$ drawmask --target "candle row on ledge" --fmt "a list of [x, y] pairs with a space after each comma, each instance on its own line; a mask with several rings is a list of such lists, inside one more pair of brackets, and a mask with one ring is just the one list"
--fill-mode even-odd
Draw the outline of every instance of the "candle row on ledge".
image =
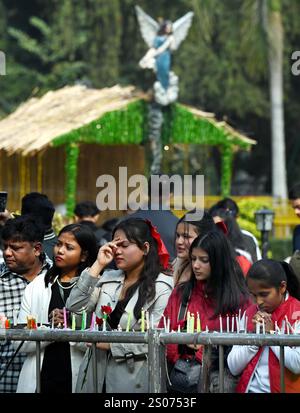
[[14, 327], [15, 325], [16, 327], [17, 323], [18, 310], [13, 309], [13, 320], [12, 320], [5, 315], [4, 313], [0, 313], [0, 328], [11, 328], [13, 322]]
[[[248, 318], [244, 313], [242, 317], [239, 310], [239, 314], [223, 317], [219, 314], [219, 329], [220, 333], [247, 333]], [[185, 329], [179, 324], [176, 332], [185, 332], [190, 334], [202, 332], [200, 314], [197, 312], [196, 316], [188, 310]], [[279, 328], [278, 324], [276, 320], [274, 324], [274, 330], [269, 331], [272, 334], [299, 334], [300, 326], [300, 320], [296, 320], [292, 325], [286, 315]], [[155, 328], [153, 314], [150, 316], [148, 311], [141, 309], [140, 331], [143, 332]], [[102, 331], [107, 331], [107, 317], [98, 319], [93, 311], [89, 328], [89, 331], [99, 331], [99, 319], [102, 323]], [[50, 328], [62, 328], [70, 330], [68, 327], [68, 310], [63, 307], [63, 326], [59, 324], [55, 327], [53, 318]], [[26, 329], [37, 329], [37, 318], [33, 315], [28, 315]], [[2, 313], [0, 313], [0, 328], [11, 328], [12, 324], [10, 320]], [[264, 320], [255, 324], [255, 334], [266, 334], [266, 324]], [[82, 310], [81, 326], [80, 330], [87, 330], [87, 314], [85, 310]], [[134, 331], [131, 327], [134, 312], [130, 311], [127, 318], [126, 332]], [[170, 333], [170, 318], [163, 316], [164, 332]], [[76, 331], [76, 316], [72, 312], [71, 321], [71, 330]], [[120, 325], [118, 325], [117, 331], [124, 331]], [[209, 333], [207, 325], [203, 332]], [[226, 322], [226, 330], [223, 329], [223, 322]], [[14, 325], [17, 325], [15, 314], [14, 315]], [[175, 332], [173, 329], [171, 332]]]

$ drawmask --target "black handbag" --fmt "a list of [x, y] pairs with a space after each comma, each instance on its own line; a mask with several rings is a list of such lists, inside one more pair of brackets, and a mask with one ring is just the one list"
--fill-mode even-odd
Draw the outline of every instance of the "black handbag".
[[186, 393], [199, 393], [199, 387], [201, 371], [201, 364], [194, 358], [189, 359], [185, 359], [179, 358], [176, 362], [171, 371], [169, 376], [171, 384], [169, 390], [177, 392]]
[[[200, 387], [201, 365], [194, 357], [190, 358], [179, 358], [171, 368], [169, 375], [169, 379], [168, 390], [171, 391], [183, 393], [198, 393]], [[187, 308], [187, 305], [191, 295], [191, 291], [188, 298], [189, 299], [182, 301], [180, 309], [178, 315], [178, 321], [184, 319]]]

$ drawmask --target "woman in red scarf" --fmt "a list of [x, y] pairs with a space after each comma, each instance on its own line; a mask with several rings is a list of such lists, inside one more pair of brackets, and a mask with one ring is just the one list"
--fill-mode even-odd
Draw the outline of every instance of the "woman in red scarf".
[[[259, 328], [264, 325], [265, 332], [269, 333], [278, 328], [284, 333], [293, 328], [296, 333], [300, 332], [298, 320], [300, 319], [300, 288], [299, 281], [289, 265], [285, 261], [281, 263], [273, 260], [263, 259], [255, 263], [249, 271], [247, 278], [248, 287], [256, 302], [246, 312], [249, 320], [248, 331], [255, 331], [259, 322]], [[236, 391], [240, 393], [280, 393], [280, 367], [279, 363], [280, 353], [279, 346], [264, 347], [252, 346], [233, 346], [228, 358], [228, 365], [232, 374], [237, 375], [242, 373]], [[284, 361], [285, 369], [285, 392], [290, 393], [300, 393], [300, 347], [285, 347]]]
[[[240, 267], [236, 261], [229, 242], [223, 233], [216, 230], [208, 232], [206, 235], [197, 237], [192, 243], [190, 249], [190, 257], [192, 265], [192, 274], [190, 280], [179, 285], [173, 290], [164, 313], [164, 317], [170, 320], [170, 329], [176, 331], [185, 329], [188, 312], [195, 317], [195, 328], [198, 315], [200, 319], [202, 330], [220, 331], [220, 315], [223, 331], [226, 331], [227, 315], [237, 315], [241, 309], [241, 313], [250, 305], [249, 296], [245, 280]], [[167, 359], [171, 366], [180, 358], [191, 358], [195, 356], [198, 361], [202, 363], [202, 346], [192, 347], [185, 345], [168, 344], [167, 349]], [[184, 317], [179, 316], [182, 305], [186, 306]], [[159, 324], [163, 328], [163, 318]]]

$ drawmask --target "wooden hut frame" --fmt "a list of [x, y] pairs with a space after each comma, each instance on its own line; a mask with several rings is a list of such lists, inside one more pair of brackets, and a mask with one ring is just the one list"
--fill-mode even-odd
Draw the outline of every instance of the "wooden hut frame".
[[[42, 193], [43, 155], [48, 148], [64, 146], [66, 151], [65, 174], [65, 198], [68, 215], [72, 215], [76, 199], [77, 166], [80, 149], [80, 145], [84, 143], [95, 143], [103, 145], [141, 144], [145, 139], [147, 132], [147, 96], [135, 90], [133, 86], [121, 87], [117, 85], [111, 88], [93, 89], [80, 85], [70, 86], [54, 91], [50, 91], [40, 98], [32, 98], [23, 104], [7, 117], [0, 121], [0, 151], [8, 156], [19, 154], [20, 188], [20, 198], [31, 189], [25, 185], [30, 181], [27, 165], [33, 155], [37, 155], [37, 190]], [[221, 191], [223, 196], [230, 195], [231, 170], [234, 152], [238, 150], [249, 150], [256, 141], [252, 140], [233, 129], [225, 122], [218, 122], [212, 113], [203, 112], [195, 108], [179, 104], [173, 104], [169, 109], [168, 115], [165, 120], [162, 133], [162, 140], [164, 144], [181, 143], [188, 143], [217, 146], [221, 151], [222, 165]], [[0, 190], [4, 187], [0, 179]]]

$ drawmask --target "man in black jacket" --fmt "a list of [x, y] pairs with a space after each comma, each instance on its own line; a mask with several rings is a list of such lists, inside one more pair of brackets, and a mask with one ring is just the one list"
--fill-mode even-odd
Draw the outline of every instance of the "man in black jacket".
[[153, 225], [156, 226], [159, 233], [169, 253], [171, 262], [176, 257], [175, 246], [175, 233], [178, 219], [172, 212], [169, 207], [170, 202], [170, 198], [172, 195], [172, 189], [170, 186], [170, 182], [167, 175], [158, 175], [160, 182], [157, 193], [153, 193], [151, 190], [151, 177], [148, 181], [148, 202], [147, 209], [139, 209], [135, 212], [130, 214], [127, 218], [141, 218], [150, 220]]
[[27, 194], [22, 198], [21, 203], [21, 215], [29, 215], [35, 218], [41, 227], [44, 232], [43, 250], [52, 261], [53, 258], [53, 248], [57, 241], [57, 238], [52, 227], [52, 222], [55, 210], [53, 203], [48, 199], [47, 195], [36, 192], [32, 192]]

